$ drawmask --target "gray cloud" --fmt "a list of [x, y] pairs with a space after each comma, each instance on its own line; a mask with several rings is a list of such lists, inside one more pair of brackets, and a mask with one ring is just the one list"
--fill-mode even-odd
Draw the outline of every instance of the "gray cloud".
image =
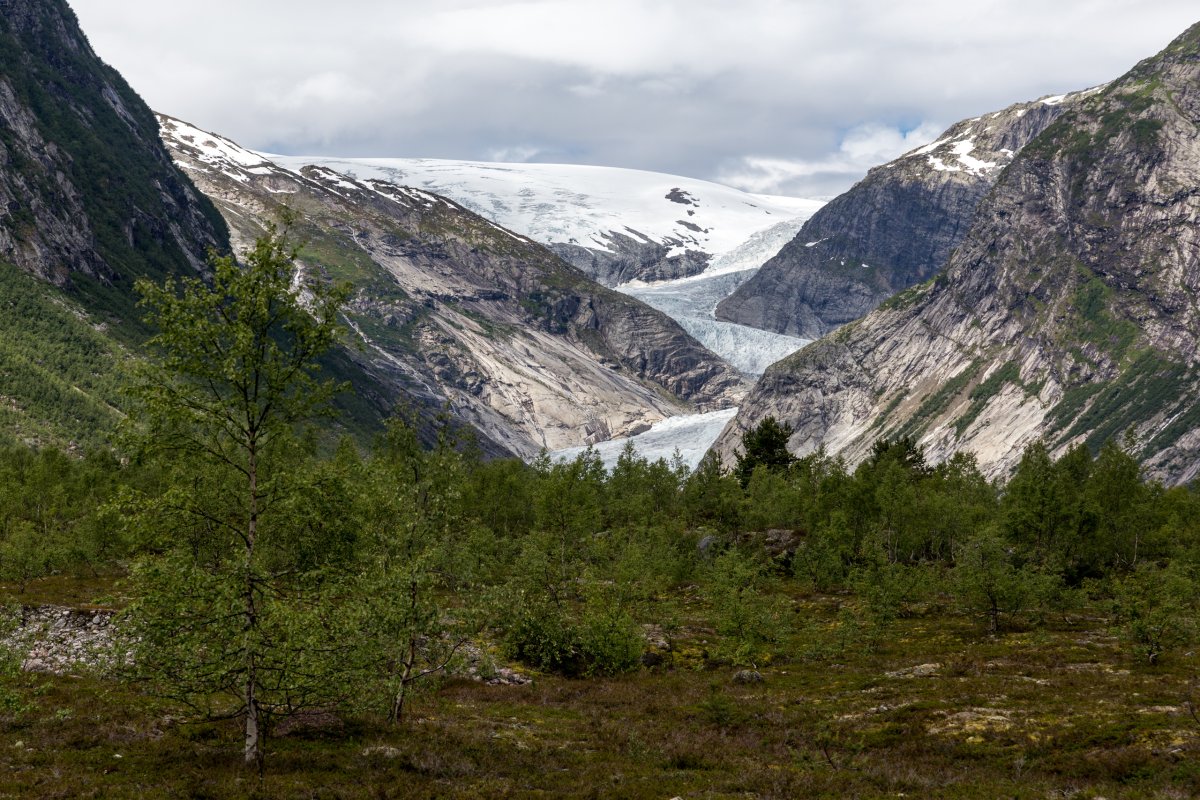
[[843, 189], [873, 165], [914, 146], [959, 119], [1044, 95], [1083, 88], [1114, 78], [1158, 50], [1196, 20], [1195, 0], [1008, 0], [893, 2], [886, 0], [628, 0], [535, 0], [343, 1], [336, 6], [304, 0], [210, 1], [198, 5], [145, 0], [70, 0], [96, 50], [157, 108], [260, 149], [291, 153], [559, 161], [651, 169], [732, 183], [755, 191], [826, 195]]

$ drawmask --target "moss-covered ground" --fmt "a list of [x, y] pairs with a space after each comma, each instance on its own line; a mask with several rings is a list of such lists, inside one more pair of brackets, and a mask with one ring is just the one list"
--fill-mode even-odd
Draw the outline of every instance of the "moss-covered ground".
[[[8, 678], [0, 727], [0, 798], [258, 797], [263, 798], [480, 798], [513, 797], [686, 798], [904, 797], [917, 798], [1182, 798], [1200, 795], [1200, 723], [1192, 712], [1196, 658], [1179, 652], [1153, 668], [1137, 664], [1110, 632], [1104, 608], [1083, 609], [1031, 628], [987, 636], [981, 622], [936, 605], [894, 622], [870, 645], [836, 635], [842, 595], [781, 595], [793, 618], [775, 659], [758, 666], [763, 682], [736, 684], [734, 667], [705, 657], [712, 635], [699, 599], [665, 599], [659, 611], [681, 621], [660, 664], [616, 678], [573, 679], [537, 674], [528, 686], [494, 686], [453, 678], [421, 696], [403, 724], [319, 714], [291, 720], [270, 742], [265, 779], [241, 767], [236, 723], [188, 724], [179, 710], [108, 678], [22, 674]], [[32, 587], [42, 599], [98, 598], [98, 585], [85, 585], [74, 595], [63, 585]]]

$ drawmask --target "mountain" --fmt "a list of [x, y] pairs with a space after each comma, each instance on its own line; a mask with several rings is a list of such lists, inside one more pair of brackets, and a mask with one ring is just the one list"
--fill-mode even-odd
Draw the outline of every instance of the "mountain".
[[140, 326], [132, 285], [135, 278], [193, 271], [203, 264], [208, 248], [228, 250], [228, 233], [218, 212], [174, 165], [158, 138], [155, 116], [123, 79], [96, 57], [68, 5], [60, 0], [0, 0], [0, 440], [83, 448], [107, 441], [121, 415], [123, 376], [146, 332]]
[[394, 393], [428, 408], [447, 407], [452, 417], [475, 427], [502, 449], [521, 456], [635, 433], [668, 416], [732, 406], [746, 389], [739, 375], [661, 312], [596, 283], [539, 244], [483, 218], [451, 200], [423, 189], [402, 186], [361, 168], [352, 175], [323, 164], [285, 164], [180, 121], [160, 116], [163, 138], [177, 162], [222, 211], [237, 243], [249, 242], [287, 203], [303, 220], [294, 233], [306, 243], [301, 253], [302, 268], [325, 278], [350, 281], [355, 288], [347, 319], [366, 348], [352, 357]]
[[127, 286], [133, 277], [186, 269], [202, 264], [208, 248], [227, 246], [227, 235], [220, 217], [175, 168], [158, 139], [155, 116], [122, 78], [95, 56], [68, 5], [60, 0], [0, 0], [0, 199], [0, 258], [59, 286]]
[[796, 237], [747, 282], [717, 306], [716, 318], [757, 328], [813, 339], [864, 315], [897, 292], [928, 279], [940, 268], [968, 231], [977, 206], [1018, 152], [1042, 130], [1092, 92], [1080, 92], [1016, 105], [955, 124], [933, 142], [874, 169], [859, 183], [827, 204], [807, 221]]
[[795, 427], [789, 446], [801, 454], [822, 446], [853, 461], [862, 458], [877, 437], [916, 436], [935, 460], [960, 450], [974, 453], [989, 474], [1001, 475], [1014, 465], [1025, 445], [1042, 437], [1057, 453], [1078, 442], [1094, 449], [1114, 438], [1128, 443], [1151, 475], [1178, 484], [1200, 475], [1200, 302], [1200, 25], [1196, 25], [1155, 56], [1101, 90], [1082, 98], [1016, 155], [977, 210], [973, 225], [938, 277], [899, 294], [862, 320], [849, 324], [768, 370], [716, 446], [731, 455], [743, 432], [769, 414]]
[[599, 282], [610, 287], [633, 281], [664, 281], [698, 274], [760, 232], [799, 217], [807, 217], [822, 205], [819, 201], [749, 194], [729, 187], [684, 177], [627, 169], [577, 165], [494, 163], [424, 159], [360, 159], [270, 155], [271, 161], [293, 170], [319, 165], [361, 180], [376, 179], [435, 192], [508, 229], [538, 241]]

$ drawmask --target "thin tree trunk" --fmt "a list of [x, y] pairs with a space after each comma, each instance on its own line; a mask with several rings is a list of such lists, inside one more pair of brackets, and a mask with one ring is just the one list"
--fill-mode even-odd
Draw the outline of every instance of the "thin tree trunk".
[[407, 688], [412, 679], [416, 655], [416, 641], [415, 636], [410, 639], [409, 649], [398, 689], [394, 699], [389, 721], [393, 724], [398, 724], [402, 722]]
[[[408, 684], [413, 680], [413, 672], [415, 665], [417, 653], [417, 639], [415, 630], [409, 630], [408, 649], [399, 688], [394, 698], [389, 721], [393, 724], [399, 724], [402, 720], [406, 692]], [[415, 619], [418, 597], [418, 587], [416, 581], [410, 581], [410, 612]]]
[[249, 485], [249, 515], [246, 540], [244, 602], [245, 608], [246, 658], [245, 691], [246, 716], [244, 728], [244, 762], [246, 766], [258, 766], [261, 773], [262, 763], [262, 740], [260, 734], [259, 704], [257, 694], [257, 645], [255, 641], [258, 623], [253, 572], [253, 561], [256, 542], [258, 505], [257, 490], [257, 462], [256, 443], [252, 438], [249, 444], [248, 473]]

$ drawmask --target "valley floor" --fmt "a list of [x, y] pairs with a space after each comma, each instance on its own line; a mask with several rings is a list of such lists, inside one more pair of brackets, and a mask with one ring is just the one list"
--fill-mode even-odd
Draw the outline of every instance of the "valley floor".
[[785, 598], [790, 611], [788, 658], [758, 665], [763, 681], [737, 684], [733, 667], [705, 657], [713, 634], [703, 602], [688, 596], [662, 601], [654, 613], [677, 624], [649, 629], [661, 663], [620, 678], [570, 680], [541, 674], [526, 686], [491, 686], [456, 678], [420, 699], [406, 722], [393, 728], [375, 720], [316, 715], [292, 721], [272, 739], [265, 782], [238, 767], [238, 732], [233, 724], [181, 725], [175, 709], [104, 680], [23, 673], [7, 682], [0, 721], [0, 797], [496, 798], [501, 797], [705, 798], [904, 797], [937, 798], [1186, 798], [1200, 793], [1200, 723], [1195, 716], [1195, 655], [1184, 653], [1154, 668], [1135, 666], [1094, 609], [1059, 617], [1034, 630], [984, 636], [981, 622], [935, 607], [893, 623], [885, 637], [868, 643], [842, 624], [845, 596], [798, 595]]

